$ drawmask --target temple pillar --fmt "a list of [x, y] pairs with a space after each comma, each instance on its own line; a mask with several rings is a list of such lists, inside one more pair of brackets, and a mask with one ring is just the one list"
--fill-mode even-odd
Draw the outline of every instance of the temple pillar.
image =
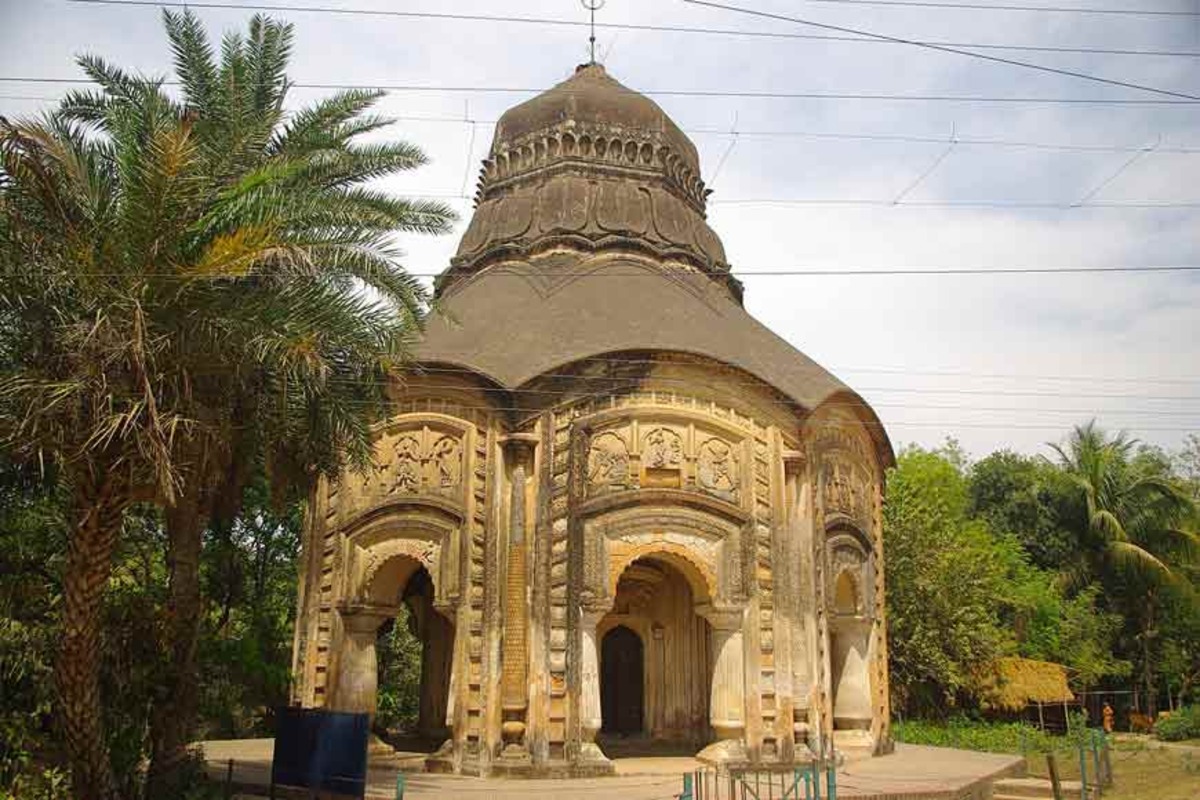
[[339, 672], [330, 704], [331, 710], [355, 713], [368, 713], [373, 724], [377, 706], [378, 672], [376, 648], [378, 630], [385, 620], [396, 616], [398, 609], [393, 607], [354, 606], [341, 609], [344, 637], [339, 664]]
[[608, 763], [608, 759], [594, 741], [602, 726], [602, 713], [597, 625], [609, 608], [583, 608], [581, 619], [582, 644], [581, 651], [581, 693], [580, 704], [581, 736], [580, 761]]
[[503, 605], [502, 678], [501, 694], [502, 710], [501, 736], [503, 744], [497, 768], [508, 770], [527, 770], [531, 762], [526, 736], [528, 724], [529, 660], [528, 634], [529, 614], [528, 591], [528, 554], [526, 530], [527, 466], [532, 460], [533, 442], [527, 437], [514, 435], [506, 441], [505, 456], [510, 466], [510, 489], [504, 601]]
[[698, 759], [720, 765], [745, 761], [747, 757], [745, 738], [746, 731], [744, 609], [739, 607], [705, 605], [696, 606], [696, 612], [708, 621], [712, 629], [714, 664], [710, 693], [710, 721], [716, 740], [697, 755]]

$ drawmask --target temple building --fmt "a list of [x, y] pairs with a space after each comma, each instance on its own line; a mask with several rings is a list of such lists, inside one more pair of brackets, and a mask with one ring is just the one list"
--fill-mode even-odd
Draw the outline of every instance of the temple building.
[[747, 314], [720, 240], [705, 220], [706, 196], [697, 149], [655, 102], [623, 86], [592, 62], [564, 82], [503, 114], [481, 173], [474, 214], [455, 256], [435, 284], [439, 307], [416, 351], [419, 368], [396, 379], [394, 416], [379, 430], [376, 471], [319, 485], [308, 509], [295, 641], [293, 701], [304, 706], [375, 713], [378, 633], [407, 604], [423, 647], [420, 729], [445, 742], [429, 760], [429, 768], [481, 775], [594, 775], [612, 771], [611, 751], [668, 743], [716, 763], [805, 761], [819, 751], [863, 757], [890, 749], [881, 498], [892, 449], [877, 416], [856, 393]]

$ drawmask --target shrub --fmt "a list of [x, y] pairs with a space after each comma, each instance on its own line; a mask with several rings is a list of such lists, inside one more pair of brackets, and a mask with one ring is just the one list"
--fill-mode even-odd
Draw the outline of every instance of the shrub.
[[1153, 733], [1158, 739], [1166, 741], [1179, 741], [1196, 738], [1200, 738], [1200, 705], [1190, 705], [1178, 709], [1165, 718], [1158, 721], [1153, 728]]
[[892, 730], [895, 740], [905, 743], [956, 748], [988, 752], [1021, 753], [1048, 751], [1061, 744], [1061, 738], [1050, 735], [1026, 723], [1018, 722], [994, 722], [975, 720], [960, 715], [943, 722], [916, 720], [897, 721], [893, 723]]

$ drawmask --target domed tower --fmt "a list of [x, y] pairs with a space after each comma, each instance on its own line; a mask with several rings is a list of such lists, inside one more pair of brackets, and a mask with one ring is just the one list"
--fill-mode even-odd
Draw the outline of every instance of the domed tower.
[[376, 713], [376, 637], [405, 606], [423, 646], [420, 729], [443, 742], [428, 766], [471, 774], [588, 775], [612, 771], [612, 759], [656, 739], [715, 763], [795, 763], [832, 748], [852, 758], [889, 749], [881, 516], [883, 475], [893, 456], [883, 427], [861, 397], [747, 314], [720, 240], [705, 220], [706, 195], [696, 147], [655, 102], [617, 83], [599, 64], [586, 64], [573, 77], [502, 115], [481, 174], [474, 215], [449, 268], [436, 281], [438, 308], [415, 352], [421, 368], [396, 383], [394, 416], [379, 431], [376, 472], [319, 486], [310, 509], [295, 650], [296, 700], [306, 705]]

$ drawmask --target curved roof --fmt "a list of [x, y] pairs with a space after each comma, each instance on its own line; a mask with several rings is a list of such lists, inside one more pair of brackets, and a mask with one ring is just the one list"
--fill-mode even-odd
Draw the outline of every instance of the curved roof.
[[813, 409], [835, 393], [851, 391], [844, 384], [752, 317], [724, 291], [701, 274], [678, 271], [667, 272], [640, 259], [571, 256], [556, 266], [543, 262], [508, 263], [485, 271], [462, 282], [442, 302], [445, 314], [431, 318], [416, 357], [423, 361], [440, 361], [473, 368], [507, 388], [515, 388], [569, 363], [618, 350], [661, 350], [701, 355], [736, 366], [772, 385], [804, 408]]

